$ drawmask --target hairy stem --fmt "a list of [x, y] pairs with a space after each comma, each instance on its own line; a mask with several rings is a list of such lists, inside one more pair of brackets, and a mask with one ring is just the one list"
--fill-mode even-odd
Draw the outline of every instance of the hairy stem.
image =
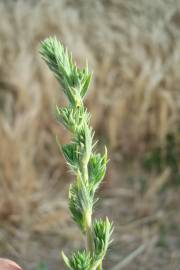
[[[87, 251], [89, 251], [91, 255], [93, 255], [94, 249], [93, 233], [92, 228], [92, 210], [88, 210], [86, 214], [85, 213], [86, 225], [86, 247]], [[89, 163], [84, 162], [82, 170], [84, 182], [87, 182], [89, 177], [88, 176], [88, 166], [87, 164]]]
[[87, 165], [84, 161], [82, 168], [82, 172], [84, 183], [87, 183], [88, 181], [88, 177], [89, 179], [88, 174], [88, 170]]
[[91, 216], [89, 216], [88, 219], [88, 221], [86, 229], [86, 233], [87, 245], [87, 249], [90, 253], [92, 256], [93, 254], [94, 249], [93, 238], [92, 225]]
[[102, 262], [98, 265], [97, 270], [102, 270]]

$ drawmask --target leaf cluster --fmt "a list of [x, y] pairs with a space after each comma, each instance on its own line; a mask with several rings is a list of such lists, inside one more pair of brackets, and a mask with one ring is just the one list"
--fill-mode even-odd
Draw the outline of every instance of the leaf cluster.
[[90, 83], [91, 78], [91, 74], [88, 70], [88, 66], [84, 69], [79, 69], [73, 61], [72, 56], [55, 37], [51, 37], [44, 40], [41, 44], [40, 52], [43, 58], [49, 67], [53, 72], [63, 89], [63, 90], [69, 101], [73, 106], [78, 106], [82, 105], [82, 100], [86, 94]]
[[92, 270], [96, 269], [99, 264], [101, 264], [102, 261], [105, 255], [109, 245], [112, 242], [111, 237], [113, 230], [112, 222], [111, 224], [108, 219], [107, 217], [105, 220], [99, 219], [101, 220], [95, 220], [94, 224], [93, 225], [94, 244], [95, 248], [93, 256], [91, 256], [88, 252], [84, 250], [80, 252], [74, 252], [72, 256], [69, 258], [63, 253], [62, 252], [63, 258], [64, 260], [69, 269], [74, 270]]

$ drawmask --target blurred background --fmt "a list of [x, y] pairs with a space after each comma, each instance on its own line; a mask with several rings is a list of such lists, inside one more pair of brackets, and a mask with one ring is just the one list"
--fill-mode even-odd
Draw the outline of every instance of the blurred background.
[[114, 240], [105, 262], [105, 268], [113, 270], [125, 269], [130, 270], [156, 270], [161, 268], [165, 270], [180, 270], [180, 161], [180, 8], [180, 0], [75, 0], [28, 0], [24, 1], [0, 0], [0, 7], [0, 256], [14, 259], [27, 270], [42, 269], [65, 269], [59, 252], [63, 249], [68, 254], [84, 245], [82, 237], [78, 229], [71, 219], [68, 209], [68, 187], [73, 178], [69, 175], [65, 162], [59, 152], [55, 140], [57, 134], [62, 143], [68, 140], [68, 133], [54, 120], [54, 104], [64, 104], [64, 98], [54, 77], [38, 54], [40, 40], [55, 35], [72, 52], [77, 63], [82, 67], [87, 59], [94, 76], [86, 102], [88, 109], [92, 114], [92, 125], [96, 132], [100, 151], [105, 143], [108, 147], [110, 160], [106, 177], [98, 195], [101, 199], [96, 206], [96, 216], [109, 216], [115, 223]]

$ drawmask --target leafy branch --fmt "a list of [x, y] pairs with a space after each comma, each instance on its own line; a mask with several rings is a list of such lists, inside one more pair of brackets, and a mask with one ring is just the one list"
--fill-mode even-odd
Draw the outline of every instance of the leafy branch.
[[73, 61], [72, 56], [55, 37], [51, 37], [41, 42], [40, 54], [54, 74], [60, 84], [67, 99], [68, 103], [67, 107], [62, 107], [56, 106], [56, 110], [57, 120], [62, 123], [67, 130], [72, 133], [72, 138], [71, 143], [59, 146], [69, 167], [75, 178], [75, 182], [70, 185], [69, 192], [69, 208], [73, 219], [77, 224], [82, 232], [86, 237], [86, 250], [74, 252], [72, 256], [68, 257], [62, 252], [63, 259], [68, 268], [72, 270], [101, 270], [103, 260], [111, 240], [111, 235], [113, 230], [112, 225], [106, 217], [105, 221], [101, 219], [92, 221], [93, 206], [96, 200], [95, 193], [103, 179], [106, 171], [107, 161], [107, 151], [105, 147], [105, 154], [95, 153], [94, 133], [90, 124], [90, 115], [84, 105], [83, 101], [88, 89], [92, 75], [89, 71], [87, 66], [83, 69], [78, 68]]

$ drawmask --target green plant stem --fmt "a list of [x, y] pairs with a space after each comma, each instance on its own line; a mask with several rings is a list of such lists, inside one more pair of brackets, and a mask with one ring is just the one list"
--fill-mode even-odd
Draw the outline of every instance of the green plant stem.
[[93, 237], [92, 226], [91, 216], [90, 214], [88, 218], [87, 216], [87, 224], [86, 231], [87, 247], [87, 251], [89, 251], [91, 255], [93, 255], [94, 249], [93, 241]]
[[88, 181], [88, 172], [87, 165], [84, 163], [82, 167], [82, 171], [84, 183], [87, 183]]
[[102, 270], [102, 262], [98, 265], [97, 270]]
[[[93, 255], [94, 249], [93, 233], [92, 230], [92, 210], [89, 210], [88, 208], [86, 215], [85, 214], [86, 222], [86, 233], [87, 251], [89, 251], [91, 255]], [[83, 178], [85, 183], [88, 181], [88, 167], [87, 162], [84, 162], [83, 166], [82, 167]]]

